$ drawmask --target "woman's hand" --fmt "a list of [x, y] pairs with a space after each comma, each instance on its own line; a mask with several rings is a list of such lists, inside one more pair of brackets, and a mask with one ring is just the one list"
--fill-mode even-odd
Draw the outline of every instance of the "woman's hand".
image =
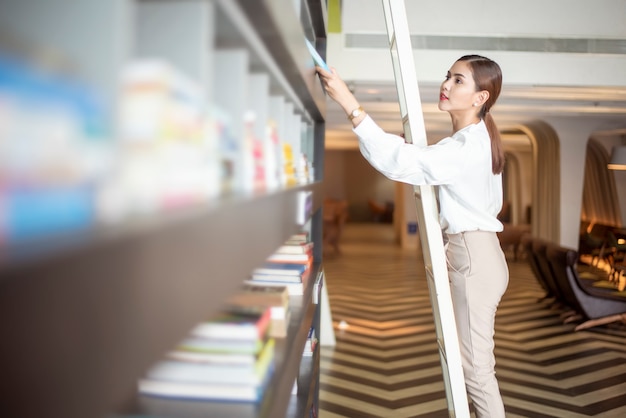
[[[355, 109], [359, 108], [359, 103], [346, 84], [340, 77], [335, 68], [331, 68], [330, 72], [316, 65], [316, 69], [330, 98], [339, 104], [348, 116]], [[357, 126], [360, 121], [364, 118], [365, 114], [361, 113], [359, 117], [352, 119], [354, 126]]]

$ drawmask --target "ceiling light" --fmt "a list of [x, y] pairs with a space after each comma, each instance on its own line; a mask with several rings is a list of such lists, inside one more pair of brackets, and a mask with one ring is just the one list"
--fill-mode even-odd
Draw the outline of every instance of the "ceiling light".
[[609, 164], [607, 165], [608, 169], [615, 170], [626, 170], [626, 146], [614, 146], [612, 150], [611, 157]]

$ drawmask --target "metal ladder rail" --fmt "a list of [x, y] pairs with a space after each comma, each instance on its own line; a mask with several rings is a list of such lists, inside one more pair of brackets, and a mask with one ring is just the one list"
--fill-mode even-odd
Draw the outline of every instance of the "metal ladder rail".
[[[420, 238], [424, 260], [427, 280], [435, 322], [437, 339], [444, 380], [449, 417], [470, 417], [454, 313], [452, 303], [441, 228], [439, 223], [435, 187], [431, 186], [414, 186]], [[422, 146], [427, 146], [426, 133], [423, 115], [404, 0], [383, 0], [388, 37], [406, 142]]]

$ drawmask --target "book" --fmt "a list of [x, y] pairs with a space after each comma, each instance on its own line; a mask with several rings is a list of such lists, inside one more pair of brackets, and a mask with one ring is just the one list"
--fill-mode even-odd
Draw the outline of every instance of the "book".
[[309, 235], [308, 231], [301, 231], [299, 232], [291, 235], [285, 242], [285, 244], [291, 245], [292, 244], [296, 244], [305, 242], [309, 242]]
[[253, 402], [236, 400], [208, 399], [177, 399], [170, 397], [161, 397], [144, 395], [139, 397], [139, 409], [148, 415], [134, 416], [129, 417], [126, 413], [122, 416], [108, 418], [144, 418], [167, 417], [184, 417], [188, 418], [195, 417], [256, 417], [261, 416], [260, 411], [260, 402]]
[[273, 254], [312, 254], [314, 243], [310, 241], [305, 241], [303, 242], [299, 242], [290, 244], [286, 243], [278, 248]]
[[324, 60], [319, 54], [311, 42], [307, 39], [305, 39], [307, 46], [312, 57], [316, 65], [323, 68], [324, 70], [329, 71], [330, 71], [330, 69]]
[[234, 364], [230, 362], [222, 363], [204, 359], [191, 361], [182, 359], [177, 360], [170, 357], [154, 365], [138, 383], [138, 390], [143, 402], [160, 398], [171, 400], [198, 400], [220, 402], [248, 402], [255, 403], [260, 401], [274, 372], [275, 340], [269, 337], [262, 346], [261, 350], [252, 362]]
[[303, 263], [305, 264], [312, 263], [313, 258], [311, 254], [307, 253], [293, 253], [289, 254], [285, 253], [274, 253], [267, 258], [267, 261], [275, 263]]
[[159, 380], [143, 378], [138, 381], [138, 391], [141, 396], [148, 397], [184, 400], [218, 401], [235, 402], [246, 402], [257, 403], [261, 401], [274, 370], [274, 363], [272, 362], [264, 380], [261, 384], [251, 384], [247, 385], [241, 384], [209, 383], [190, 383]]
[[[246, 313], [261, 312], [269, 308], [271, 312], [268, 330], [268, 336], [281, 338], [286, 336], [287, 324], [289, 315], [289, 311], [283, 306], [271, 306], [266, 304], [256, 305], [251, 305], [247, 304], [241, 305], [235, 304], [231, 304], [226, 306], [229, 310]], [[283, 287], [285, 291], [289, 291]]]
[[246, 356], [256, 356], [260, 351], [264, 343], [264, 338], [258, 338], [254, 340], [239, 340], [219, 338], [208, 338], [189, 336], [181, 341], [176, 348], [177, 351], [183, 351], [218, 355], [221, 354], [238, 354]]
[[271, 312], [270, 318], [269, 336], [279, 338], [285, 337], [287, 332], [287, 327], [290, 315], [289, 304], [289, 292], [286, 286], [255, 286], [248, 284], [244, 284], [241, 290], [229, 298], [226, 303], [226, 309], [231, 310], [252, 310], [261, 310], [269, 307]]
[[304, 291], [304, 285], [302, 281], [294, 282], [277, 281], [256, 279], [250, 279], [245, 281], [245, 283], [250, 285], [267, 286], [282, 287], [286, 287], [290, 296], [299, 296], [303, 295]]
[[195, 326], [191, 331], [191, 335], [198, 337], [209, 338], [221, 338], [229, 340], [244, 340], [255, 341], [259, 339], [263, 339], [268, 330], [271, 316], [271, 312], [269, 307], [262, 311], [244, 312], [223, 311], [214, 317]]
[[268, 282], [282, 283], [286, 286], [290, 284], [294, 284], [301, 283], [309, 277], [311, 270], [307, 265], [307, 269], [300, 275], [270, 274], [272, 273], [253, 273], [250, 278], [255, 281]]
[[[299, 191], [298, 194], [297, 222], [300, 225], [304, 225], [310, 218], [312, 214], [313, 206], [313, 195], [312, 191]], [[301, 161], [301, 165], [305, 166], [300, 170], [304, 172], [300, 174], [302, 184], [306, 184], [308, 180], [309, 175], [308, 170], [308, 161], [305, 155], [302, 155]]]
[[288, 286], [290, 284], [297, 284], [302, 282], [302, 277], [298, 275], [282, 275], [266, 274], [257, 273], [251, 275], [251, 280], [263, 282], [271, 282], [284, 285], [284, 286]]
[[286, 287], [277, 287], [255, 286], [244, 283], [240, 290], [228, 298], [227, 304], [250, 305], [282, 306], [288, 309], [289, 301], [289, 295]]
[[253, 271], [253, 274], [267, 274], [279, 276], [300, 276], [309, 268], [308, 263], [282, 262], [276, 262], [266, 261], [262, 267], [255, 268]]
[[271, 338], [266, 341], [261, 352], [254, 362], [237, 364], [229, 362], [209, 361], [190, 361], [167, 358], [158, 362], [147, 371], [145, 378], [151, 380], [198, 384], [213, 383], [252, 385], [261, 385], [270, 369], [271, 364], [274, 360], [275, 346], [275, 340]]
[[258, 359], [258, 355], [261, 353], [248, 353], [230, 352], [226, 351], [222, 352], [215, 352], [189, 349], [185, 347], [180, 346], [166, 354], [167, 359], [179, 361], [185, 361], [193, 363], [215, 363], [231, 365], [253, 365]]

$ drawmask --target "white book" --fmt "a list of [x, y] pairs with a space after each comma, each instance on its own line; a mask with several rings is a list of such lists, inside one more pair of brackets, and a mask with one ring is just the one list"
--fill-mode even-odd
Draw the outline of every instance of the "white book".
[[289, 282], [289, 283], [282, 281], [268, 281], [262, 280], [253, 279], [244, 281], [247, 284], [253, 285], [268, 286], [283, 286], [287, 288], [289, 296], [299, 296], [303, 295], [304, 291], [304, 286], [302, 282], [294, 283]]
[[228, 385], [223, 383], [199, 384], [164, 381], [147, 379], [141, 379], [138, 384], [139, 394], [149, 396], [178, 399], [212, 400], [221, 401], [238, 401], [257, 402], [261, 400], [265, 386], [249, 385]]
[[252, 385], [261, 385], [269, 372], [273, 363], [275, 351], [275, 339], [269, 339], [258, 358], [256, 362], [246, 365], [234, 365], [226, 363], [208, 362], [195, 362], [167, 359], [158, 362], [146, 372], [146, 379], [160, 381], [177, 382], [187, 384], [205, 384], [214, 383]]

